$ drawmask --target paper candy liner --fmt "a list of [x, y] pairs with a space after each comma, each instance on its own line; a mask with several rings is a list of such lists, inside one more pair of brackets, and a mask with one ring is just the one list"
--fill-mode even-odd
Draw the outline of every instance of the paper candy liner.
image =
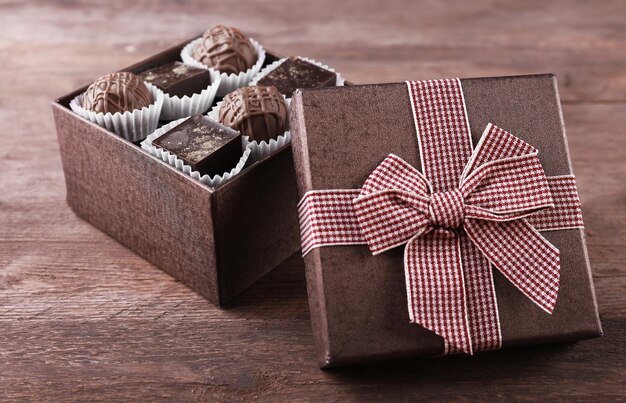
[[[255, 75], [252, 79], [249, 84], [250, 86], [257, 85], [258, 81], [265, 76], [275, 69], [288, 58], [282, 58], [266, 66]], [[321, 68], [332, 72], [336, 74], [336, 86], [345, 86], [345, 80], [340, 73], [336, 71], [332, 68], [322, 63], [312, 59], [300, 56], [296, 57], [305, 61], [315, 65]]]
[[160, 120], [174, 120], [199, 114], [205, 113], [211, 106], [218, 90], [222, 78], [218, 76], [216, 79], [212, 79], [210, 86], [206, 88], [199, 93], [193, 94], [191, 97], [186, 95], [182, 97], [172, 96], [168, 94], [164, 94], [164, 100]]
[[141, 144], [142, 149], [159, 159], [167, 163], [186, 174], [210, 187], [216, 187], [233, 177], [241, 172], [251, 154], [251, 150], [247, 145], [248, 141], [242, 139], [242, 144], [243, 154], [236, 166], [228, 172], [218, 175], [211, 176], [207, 175], [202, 175], [197, 171], [195, 171], [174, 154], [157, 146], [153, 145], [153, 141], [170, 130], [188, 119], [188, 117], [176, 120], [165, 125], [156, 130], [148, 136]]
[[[248, 160], [247, 165], [249, 165], [263, 159], [272, 154], [285, 145], [290, 143], [291, 136], [289, 131], [285, 131], [284, 134], [279, 136], [275, 139], [271, 139], [268, 141], [251, 141], [249, 136], [242, 136], [247, 143], [248, 147], [251, 151], [250, 157]], [[209, 118], [219, 123], [219, 111], [223, 101], [219, 101], [208, 113]], [[290, 103], [290, 99], [286, 99], [287, 105], [288, 107]]]
[[270, 139], [269, 142], [265, 141], [260, 142], [254, 141], [250, 141], [248, 136], [242, 136], [248, 142], [251, 153], [247, 164], [251, 164], [265, 158], [272, 154], [285, 145], [289, 144], [291, 140], [291, 136], [289, 131], [285, 131], [284, 134], [275, 139]]
[[125, 112], [109, 113], [96, 112], [85, 109], [81, 105], [82, 94], [79, 95], [70, 102], [70, 106], [73, 111], [82, 117], [89, 120], [126, 139], [132, 142], [136, 142], [143, 139], [157, 127], [161, 113], [164, 100], [164, 95], [162, 91], [150, 83], [146, 83], [155, 101], [151, 104], [143, 108]]
[[202, 42], [202, 38], [198, 38], [185, 46], [182, 50], [180, 55], [183, 63], [210, 71], [212, 81], [215, 81], [219, 76], [221, 80], [220, 86], [217, 92], [217, 96], [223, 96], [236, 89], [247, 85], [250, 81], [261, 69], [265, 60], [265, 50], [258, 42], [251, 38], [249, 38], [257, 53], [257, 62], [251, 68], [244, 72], [237, 74], [233, 74], [221, 73], [217, 70], [198, 61], [193, 58], [193, 51], [198, 44]]

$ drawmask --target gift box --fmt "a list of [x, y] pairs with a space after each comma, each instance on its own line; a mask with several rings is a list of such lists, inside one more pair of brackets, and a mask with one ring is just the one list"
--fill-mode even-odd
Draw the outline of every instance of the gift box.
[[[224, 305], [288, 257], [299, 250], [296, 185], [291, 149], [288, 144], [269, 156], [258, 161], [218, 187], [212, 188], [143, 151], [140, 147], [73, 113], [69, 106], [72, 99], [86, 90], [85, 86], [52, 102], [67, 189], [67, 203], [77, 215], [179, 280], [215, 304]], [[122, 70], [136, 73], [179, 59], [181, 50], [189, 41], [178, 45]], [[267, 51], [265, 65], [277, 61], [278, 57]]]
[[585, 243], [582, 217], [569, 155], [555, 76], [547, 74], [510, 77], [438, 80], [296, 91], [291, 103], [291, 132], [300, 201], [299, 208], [302, 242], [313, 331], [320, 367], [330, 367], [373, 360], [461, 353], [470, 354], [521, 345], [573, 341], [602, 335]]

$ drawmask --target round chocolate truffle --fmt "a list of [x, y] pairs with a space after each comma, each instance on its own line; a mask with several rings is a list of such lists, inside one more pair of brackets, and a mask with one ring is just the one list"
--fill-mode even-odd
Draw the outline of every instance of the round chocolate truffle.
[[241, 33], [238, 29], [221, 25], [217, 25], [209, 29], [203, 34], [201, 43], [193, 50], [193, 57], [200, 62], [221, 72], [229, 74], [237, 74], [250, 68], [257, 62], [257, 54], [255, 48], [248, 38]]
[[288, 129], [288, 114], [286, 101], [281, 93], [273, 86], [249, 86], [240, 88], [226, 95], [219, 111], [219, 122], [236, 130], [256, 141], [268, 141], [281, 135]]
[[141, 78], [129, 72], [119, 72], [106, 75], [98, 79], [88, 87], [81, 100], [81, 106], [86, 109], [97, 112], [106, 113], [113, 113], [130, 111], [148, 106], [153, 102], [153, 98], [152, 94]]

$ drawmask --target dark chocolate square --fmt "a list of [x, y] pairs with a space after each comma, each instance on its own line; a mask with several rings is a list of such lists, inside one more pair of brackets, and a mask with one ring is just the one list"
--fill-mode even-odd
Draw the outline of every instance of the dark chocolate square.
[[175, 61], [149, 69], [139, 74], [144, 80], [156, 86], [162, 90], [168, 95], [182, 97], [186, 95], [191, 96], [196, 93], [199, 93], [211, 84], [210, 71], [183, 64], [177, 61]]
[[270, 86], [274, 86], [283, 94], [287, 97], [291, 97], [292, 93], [298, 88], [332, 87], [336, 85], [337, 77], [336, 73], [325, 69], [297, 57], [290, 57], [269, 73], [258, 81], [257, 85]]
[[214, 121], [203, 115], [195, 115], [153, 141], [154, 145], [169, 151], [175, 154], [194, 170], [204, 174], [213, 175], [225, 173], [235, 167], [242, 155], [241, 134]]

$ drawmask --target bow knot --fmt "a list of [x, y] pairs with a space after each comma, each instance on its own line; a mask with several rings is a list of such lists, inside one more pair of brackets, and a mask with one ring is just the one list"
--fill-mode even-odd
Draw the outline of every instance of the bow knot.
[[432, 193], [430, 197], [429, 208], [430, 222], [433, 226], [451, 229], [457, 228], [463, 223], [464, 217], [464, 197], [459, 189], [455, 189], [449, 191]]

